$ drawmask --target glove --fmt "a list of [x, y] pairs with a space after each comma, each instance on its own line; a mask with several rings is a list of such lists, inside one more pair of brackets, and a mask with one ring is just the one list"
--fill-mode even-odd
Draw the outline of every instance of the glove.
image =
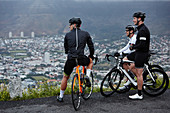
[[134, 44], [131, 44], [129, 48], [131, 50], [133, 50]]
[[115, 54], [114, 52], [114, 56], [118, 57], [119, 55], [120, 57], [120, 53], [116, 52]]
[[92, 55], [87, 56], [89, 57], [93, 60], [94, 60], [94, 56]]

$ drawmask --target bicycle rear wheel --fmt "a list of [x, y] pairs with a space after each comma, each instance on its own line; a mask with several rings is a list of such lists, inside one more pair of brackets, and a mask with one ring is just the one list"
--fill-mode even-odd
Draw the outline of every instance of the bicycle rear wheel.
[[94, 83], [92, 71], [90, 76], [89, 79], [89, 80], [91, 84], [91, 86], [86, 86], [86, 81], [84, 78], [83, 83], [83, 94], [82, 95], [83, 99], [87, 100], [88, 99], [89, 99], [92, 94], [93, 90]]
[[72, 80], [71, 94], [72, 98], [72, 103], [74, 107], [75, 110], [77, 111], [79, 109], [80, 105], [80, 91], [79, 86], [78, 75], [77, 74], [75, 75], [74, 76]]
[[167, 90], [169, 83], [169, 79], [167, 75], [164, 71], [157, 69], [154, 69], [150, 70], [151, 73], [155, 81], [155, 83], [151, 78], [151, 76], [150, 78], [148, 71], [146, 74], [145, 72], [144, 79], [143, 89], [144, 93], [145, 93], [150, 96], [158, 96], [162, 94]]
[[150, 65], [151, 69], [159, 69], [164, 71], [162, 67], [158, 65]]

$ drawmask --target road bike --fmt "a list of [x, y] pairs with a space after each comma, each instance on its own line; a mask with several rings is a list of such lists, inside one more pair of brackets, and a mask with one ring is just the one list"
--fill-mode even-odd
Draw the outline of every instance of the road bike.
[[[86, 70], [85, 66], [77, 65], [76, 67], [76, 71], [72, 79], [71, 93], [72, 99], [72, 103], [74, 107], [75, 110], [77, 111], [79, 109], [81, 101], [81, 95], [84, 100], [88, 100], [92, 94], [93, 90], [94, 82], [93, 74], [92, 71], [89, 77], [88, 77], [91, 84], [87, 86], [87, 83], [86, 78], [87, 78], [85, 73], [86, 71], [84, 70]], [[95, 66], [98, 60], [98, 57], [97, 56], [93, 59], [95, 60], [94, 64]]]
[[[135, 62], [128, 60], [123, 60], [123, 57], [125, 56], [118, 56], [118, 57], [111, 55], [106, 55], [106, 57], [110, 62], [109, 58], [110, 56], [114, 58], [115, 58], [116, 62], [116, 66], [111, 69], [107, 75], [106, 75], [101, 83], [100, 91], [103, 96], [107, 97], [111, 95], [115, 92], [121, 93], [129, 91], [132, 88], [130, 87], [137, 88], [137, 80], [130, 76], [128, 72], [127, 73], [123, 67], [123, 64], [126, 63], [130, 64]], [[168, 87], [169, 83], [169, 79], [166, 73], [158, 66], [152, 65], [147, 62], [147, 63], [144, 64], [143, 79], [144, 83], [143, 84], [143, 92], [151, 96], [156, 96], [160, 95], [165, 92]], [[120, 90], [119, 87], [124, 85], [125, 82], [126, 84], [126, 79], [129, 79], [131, 83], [131, 84], [129, 87], [124, 90]], [[105, 89], [109, 89], [111, 91], [105, 91]], [[150, 54], [151, 56], [151, 53]]]

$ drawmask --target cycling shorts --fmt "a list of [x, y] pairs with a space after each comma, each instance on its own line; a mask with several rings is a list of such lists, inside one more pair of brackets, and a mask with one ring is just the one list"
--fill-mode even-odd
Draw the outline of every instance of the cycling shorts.
[[[67, 59], [67, 60], [64, 67], [64, 72], [65, 76], [69, 76], [72, 72], [75, 66], [77, 66], [76, 59]], [[85, 56], [79, 56], [77, 60], [78, 61], [78, 65], [87, 66], [89, 65], [90, 61], [90, 60], [87, 56], [83, 55]]]
[[128, 55], [127, 56], [128, 60], [134, 61], [135, 63], [135, 67], [138, 68], [143, 68], [144, 67], [144, 63], [146, 63], [148, 59], [148, 52], [133, 52]]

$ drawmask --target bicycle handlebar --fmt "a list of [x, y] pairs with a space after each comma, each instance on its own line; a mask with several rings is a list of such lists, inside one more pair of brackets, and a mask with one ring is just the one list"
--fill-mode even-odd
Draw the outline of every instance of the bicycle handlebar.
[[115, 56], [107, 54], [106, 53], [105, 59], [106, 57], [109, 62], [110, 62], [110, 61], [109, 57], [112, 56], [110, 57], [115, 57]]

